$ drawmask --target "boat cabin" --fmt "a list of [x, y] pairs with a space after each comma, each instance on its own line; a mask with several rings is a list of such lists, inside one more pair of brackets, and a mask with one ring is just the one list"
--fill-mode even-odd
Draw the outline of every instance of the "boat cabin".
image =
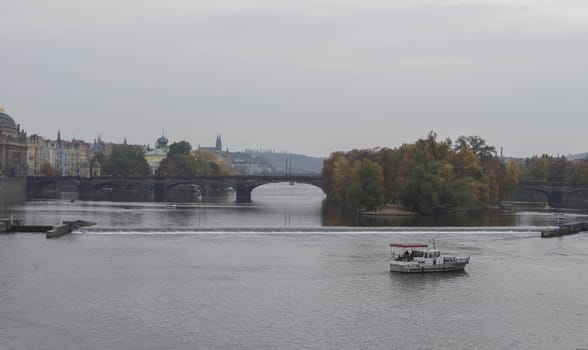
[[412, 261], [416, 258], [427, 259], [433, 259], [441, 257], [441, 251], [436, 249], [425, 249], [429, 246], [427, 244], [417, 243], [394, 243], [390, 244], [391, 250], [391, 256], [392, 260], [401, 261]]

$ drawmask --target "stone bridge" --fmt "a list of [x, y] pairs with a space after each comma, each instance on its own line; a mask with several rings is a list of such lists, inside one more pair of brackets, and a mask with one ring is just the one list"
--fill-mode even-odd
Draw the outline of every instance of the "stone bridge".
[[195, 185], [202, 189], [224, 189], [229, 187], [236, 190], [236, 202], [251, 202], [251, 193], [256, 187], [271, 183], [299, 183], [313, 185], [323, 189], [322, 178], [318, 176], [294, 175], [283, 175], [279, 176], [208, 176], [186, 177], [165, 177], [151, 176], [129, 177], [116, 177], [108, 176], [87, 178], [79, 177], [41, 177], [28, 176], [27, 181], [27, 198], [34, 198], [44, 191], [67, 192], [89, 193], [93, 191], [106, 189], [112, 190], [130, 185], [154, 192], [155, 201], [162, 201], [165, 193], [180, 185]]
[[575, 184], [555, 183], [533, 182], [523, 182], [519, 184], [519, 189], [530, 192], [533, 191], [539, 192], [545, 195], [548, 205], [555, 208], [562, 207], [564, 202], [574, 201], [580, 203], [588, 203], [588, 184]]

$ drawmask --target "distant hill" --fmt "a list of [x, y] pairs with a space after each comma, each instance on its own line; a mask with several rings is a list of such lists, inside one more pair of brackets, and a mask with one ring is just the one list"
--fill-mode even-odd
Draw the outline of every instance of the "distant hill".
[[282, 152], [260, 151], [252, 151], [246, 151], [256, 157], [262, 158], [270, 164], [276, 173], [281, 173], [286, 174], [288, 165], [288, 172], [291, 168], [291, 174], [312, 174], [317, 175], [321, 173], [323, 166], [323, 162], [324, 158], [307, 156], [298, 154], [293, 154]]

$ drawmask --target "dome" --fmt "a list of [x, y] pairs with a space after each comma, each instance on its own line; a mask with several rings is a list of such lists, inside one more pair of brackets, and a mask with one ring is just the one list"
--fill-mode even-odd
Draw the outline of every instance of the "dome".
[[157, 139], [157, 143], [159, 147], [166, 146], [168, 142], [168, 139], [164, 136], [162, 135], [161, 137]]
[[17, 129], [17, 127], [15, 121], [9, 115], [2, 112], [0, 112], [0, 127], [6, 127], [10, 128]]

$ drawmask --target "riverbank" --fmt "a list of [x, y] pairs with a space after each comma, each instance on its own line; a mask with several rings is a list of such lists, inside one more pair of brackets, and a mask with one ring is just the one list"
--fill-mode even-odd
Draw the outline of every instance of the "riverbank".
[[401, 208], [395, 205], [385, 205], [384, 207], [366, 211], [360, 213], [360, 215], [373, 216], [415, 216], [419, 214], [418, 213], [407, 210]]

